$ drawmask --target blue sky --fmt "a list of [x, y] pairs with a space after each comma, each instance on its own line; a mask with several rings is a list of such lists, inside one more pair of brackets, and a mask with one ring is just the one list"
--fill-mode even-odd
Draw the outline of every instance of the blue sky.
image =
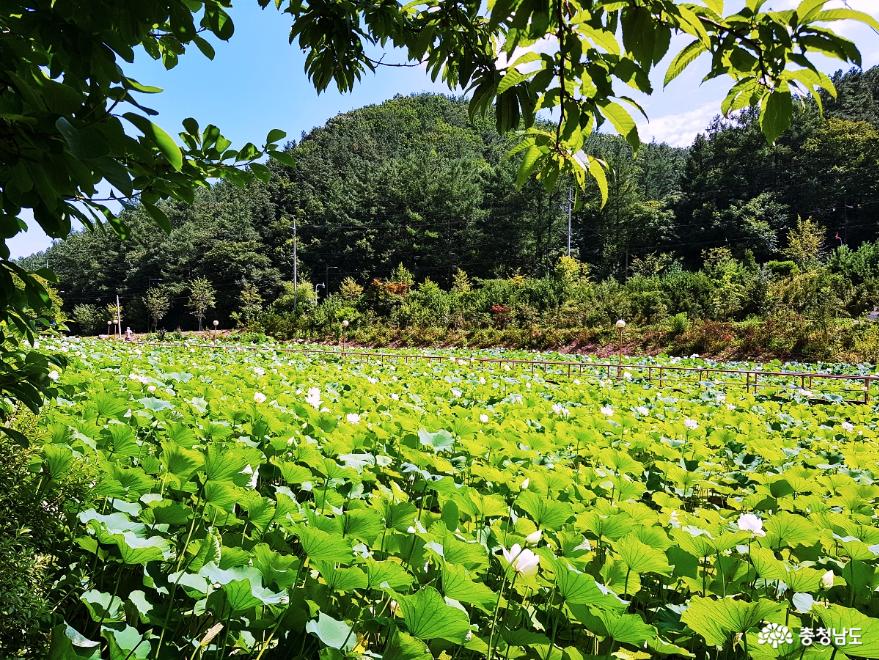
[[[395, 95], [428, 91], [449, 92], [444, 86], [432, 82], [422, 68], [381, 68], [376, 74], [366, 74], [353, 93], [343, 95], [331, 89], [320, 95], [316, 93], [303, 72], [304, 56], [296, 46], [288, 43], [289, 20], [272, 9], [261, 11], [254, 0], [241, 0], [231, 12], [237, 29], [230, 42], [217, 44], [215, 60], [209, 61], [193, 48], [171, 72], [145, 56], [129, 68], [129, 75], [143, 83], [163, 87], [163, 93], [142, 98], [145, 103], [159, 111], [158, 123], [171, 133], [177, 132], [184, 117], [193, 116], [202, 124], [215, 123], [235, 145], [250, 141], [260, 144], [270, 129], [281, 128], [294, 138], [341, 112], [388, 99]], [[640, 98], [651, 121], [641, 121], [639, 128], [644, 140], [666, 141], [677, 146], [687, 146], [717, 112], [728, 85], [725, 80], [699, 84], [706, 70], [705, 62], [697, 61], [665, 90], [661, 90], [662, 65], [657, 69], [656, 94]], [[866, 27], [837, 23], [834, 27], [861, 46], [865, 67], [879, 63], [879, 37]], [[51, 242], [38, 228], [33, 228], [9, 241], [13, 257], [23, 256], [45, 248]], [[849, 6], [879, 16], [874, 0], [848, 0]], [[798, 0], [773, 0], [776, 8], [795, 6]], [[839, 68], [838, 63], [827, 60], [821, 64], [829, 72]], [[395, 61], [391, 52], [386, 61]]]

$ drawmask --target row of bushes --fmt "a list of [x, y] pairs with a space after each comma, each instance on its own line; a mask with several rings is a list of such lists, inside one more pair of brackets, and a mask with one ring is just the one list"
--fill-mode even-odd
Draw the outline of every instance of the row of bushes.
[[749, 255], [737, 260], [729, 248], [716, 248], [704, 252], [701, 269], [688, 271], [681, 263], [663, 254], [635, 262], [632, 274], [623, 281], [611, 278], [596, 282], [590, 278], [588, 266], [569, 257], [561, 257], [552, 273], [540, 278], [515, 277], [471, 281], [463, 271], [457, 271], [446, 290], [430, 279], [415, 283], [410, 272], [401, 265], [385, 280], [375, 279], [364, 287], [348, 277], [337, 291], [318, 304], [308, 283], [278, 298], [267, 310], [270, 314], [291, 316], [297, 331], [324, 330], [342, 321], [370, 324], [380, 323], [397, 328], [436, 326], [463, 329], [543, 326], [568, 328], [602, 326], [621, 317], [643, 324], [660, 324], [681, 313], [694, 320], [741, 321], [755, 316], [764, 317], [785, 309], [821, 322], [836, 318], [858, 316], [875, 304], [879, 295], [879, 245], [866, 242], [854, 251], [842, 245], [826, 255], [823, 247], [821, 229], [807, 219], [790, 232], [784, 260], [759, 264]]
[[309, 284], [287, 292], [257, 314], [251, 314], [248, 327], [281, 339], [339, 340], [344, 332], [349, 341], [372, 345], [400, 344], [427, 345], [508, 346], [522, 348], [592, 347], [615, 343], [614, 323], [619, 317], [642, 329], [628, 340], [645, 349], [723, 353], [825, 357], [853, 352], [871, 360], [870, 331], [854, 322], [879, 301], [879, 246], [867, 242], [854, 251], [844, 246], [825, 254], [813, 222], [802, 221], [789, 237], [788, 260], [759, 264], [752, 258], [735, 259], [728, 248], [708, 250], [701, 269], [692, 271], [669, 259], [659, 257], [635, 263], [634, 274], [625, 280], [591, 280], [587, 265], [563, 256], [550, 275], [540, 278], [515, 277], [472, 281], [459, 270], [446, 290], [428, 278], [418, 284], [401, 264], [389, 278], [360, 285], [348, 277], [338, 290], [318, 303]]

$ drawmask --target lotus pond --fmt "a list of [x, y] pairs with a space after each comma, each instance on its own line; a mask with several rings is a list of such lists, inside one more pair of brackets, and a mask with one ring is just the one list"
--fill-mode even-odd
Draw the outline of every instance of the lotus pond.
[[787, 400], [707, 387], [676, 393], [635, 381], [583, 381], [486, 365], [478, 369], [458, 358], [432, 362], [357, 363], [277, 351], [236, 351], [180, 344], [159, 347], [70, 340], [49, 346], [66, 352], [71, 364], [59, 378], [59, 398], [41, 415], [35, 443], [42, 461], [34, 463], [46, 490], [72, 472], [89, 475], [93, 485], [86, 501], [65, 502], [71, 538], [53, 637], [53, 656], [71, 658], [503, 658], [574, 660], [597, 657], [796, 658], [879, 658], [879, 455], [875, 406]]

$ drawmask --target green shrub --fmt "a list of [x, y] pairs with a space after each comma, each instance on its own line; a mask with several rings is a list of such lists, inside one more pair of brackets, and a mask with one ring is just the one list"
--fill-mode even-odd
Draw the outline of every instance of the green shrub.
[[772, 275], [779, 277], [789, 277], [799, 273], [799, 268], [795, 262], [790, 260], [781, 261], [775, 260], [770, 260], [764, 265], [765, 269]]
[[685, 312], [680, 312], [670, 317], [665, 320], [665, 329], [667, 333], [673, 336], [678, 336], [686, 332], [689, 326], [689, 318]]
[[97, 306], [89, 304], [77, 304], [72, 311], [72, 317], [81, 335], [96, 335], [104, 329], [106, 320], [105, 315]]
[[[52, 481], [40, 472], [42, 465], [37, 454], [16, 444], [6, 434], [0, 434], [0, 458], [4, 467], [0, 472], [0, 566], [0, 657], [46, 657], [48, 640], [45, 634], [53, 620], [52, 605], [62, 594], [66, 566], [77, 550], [72, 541], [68, 526], [74, 512], [87, 502], [87, 473], [73, 469]], [[36, 418], [31, 412], [21, 411], [10, 422], [13, 428], [28, 437], [35, 438]]]

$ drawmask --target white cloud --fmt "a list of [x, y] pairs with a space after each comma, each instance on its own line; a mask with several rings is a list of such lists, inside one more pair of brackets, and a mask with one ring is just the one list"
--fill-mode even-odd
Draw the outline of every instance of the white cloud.
[[651, 117], [650, 122], [642, 121], [638, 124], [639, 135], [644, 142], [655, 140], [660, 143], [665, 142], [673, 146], [680, 147], [690, 146], [697, 134], [704, 132], [714, 116], [720, 114], [720, 106], [720, 99], [705, 103], [684, 112], [655, 117]]

